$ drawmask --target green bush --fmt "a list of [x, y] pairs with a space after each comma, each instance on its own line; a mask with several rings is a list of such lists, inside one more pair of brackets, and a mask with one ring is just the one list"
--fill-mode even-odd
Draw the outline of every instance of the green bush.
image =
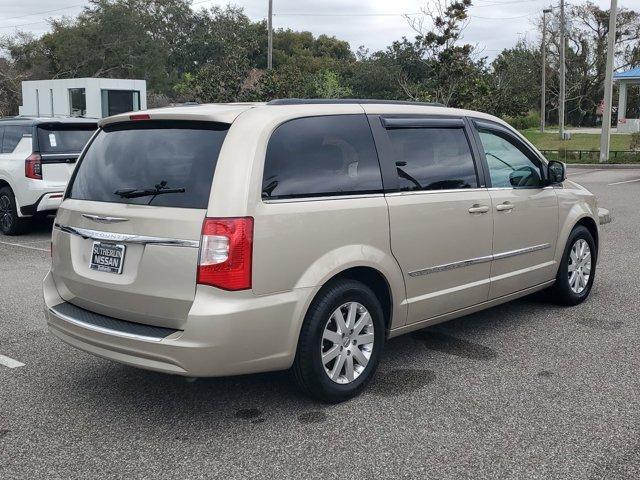
[[640, 132], [636, 132], [631, 134], [630, 147], [631, 150], [640, 150]]
[[518, 130], [524, 130], [539, 127], [540, 123], [540, 115], [536, 112], [530, 112], [526, 115], [513, 117], [505, 116], [503, 119], [512, 126]]

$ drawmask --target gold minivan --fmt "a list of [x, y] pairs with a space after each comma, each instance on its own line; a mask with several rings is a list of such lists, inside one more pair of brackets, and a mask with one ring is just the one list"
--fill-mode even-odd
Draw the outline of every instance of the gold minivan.
[[364, 100], [290, 100], [248, 104], [190, 105], [123, 114], [103, 119], [79, 160], [56, 217], [52, 237], [52, 267], [43, 282], [47, 321], [51, 332], [70, 345], [99, 356], [141, 368], [192, 377], [222, 376], [291, 369], [303, 390], [322, 401], [338, 402], [359, 393], [374, 375], [386, 339], [502, 303], [546, 288], [556, 301], [572, 306], [585, 300], [593, 285], [598, 247], [599, 216], [594, 195], [565, 178], [564, 164], [546, 160], [530, 143], [506, 123], [490, 115], [426, 104]]

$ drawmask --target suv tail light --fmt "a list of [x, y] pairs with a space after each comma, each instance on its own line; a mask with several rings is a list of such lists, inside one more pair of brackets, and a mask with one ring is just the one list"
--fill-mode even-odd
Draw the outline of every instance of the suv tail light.
[[41, 157], [38, 153], [34, 153], [29, 156], [25, 161], [25, 176], [28, 178], [42, 180], [42, 170]]
[[205, 218], [203, 223], [201, 244], [197, 278], [197, 284], [209, 285], [228, 290], [242, 290], [251, 288], [253, 230], [253, 217], [238, 217], [236, 218]]

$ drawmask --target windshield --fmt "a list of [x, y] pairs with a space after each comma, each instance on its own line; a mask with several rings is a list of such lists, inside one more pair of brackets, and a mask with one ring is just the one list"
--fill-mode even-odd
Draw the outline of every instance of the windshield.
[[98, 125], [90, 123], [85, 124], [72, 124], [68, 125], [54, 124], [38, 125], [38, 144], [40, 152], [44, 154], [57, 153], [80, 153], [96, 129]]
[[[189, 208], [207, 208], [210, 190], [218, 155], [230, 125], [207, 122], [175, 121], [144, 121], [108, 125], [97, 134], [78, 165], [68, 194], [68, 198], [107, 202]], [[141, 195], [141, 190], [152, 189], [162, 185], [158, 190], [168, 190], [161, 194]]]

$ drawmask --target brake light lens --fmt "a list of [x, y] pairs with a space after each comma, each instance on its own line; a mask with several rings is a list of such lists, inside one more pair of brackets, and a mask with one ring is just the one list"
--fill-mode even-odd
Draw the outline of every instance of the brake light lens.
[[41, 155], [33, 153], [25, 161], [25, 176], [28, 178], [42, 180], [42, 172]]
[[203, 223], [200, 255], [197, 278], [197, 283], [234, 291], [247, 289], [251, 289], [253, 232], [253, 217], [236, 217], [234, 218], [206, 218]]
[[133, 121], [138, 120], [148, 120], [150, 119], [150, 115], [148, 114], [133, 114], [129, 116], [129, 119]]

